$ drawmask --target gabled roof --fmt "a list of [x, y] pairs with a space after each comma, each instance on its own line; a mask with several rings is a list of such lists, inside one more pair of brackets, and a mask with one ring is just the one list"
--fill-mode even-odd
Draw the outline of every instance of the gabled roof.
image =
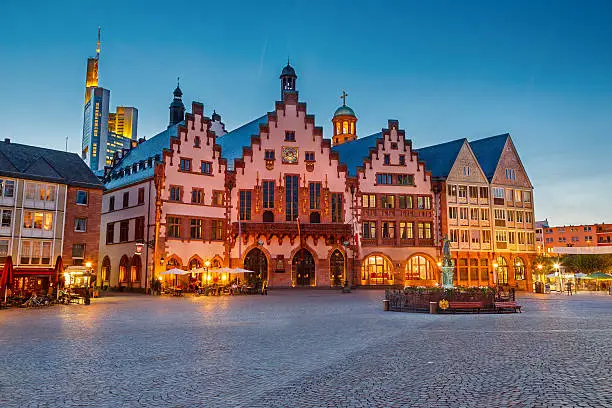
[[268, 124], [268, 115], [266, 114], [249, 122], [234, 130], [216, 138], [216, 144], [221, 145], [221, 157], [227, 159], [227, 166], [228, 170], [233, 170], [234, 166], [234, 160], [239, 159], [243, 157], [243, 147], [251, 147], [251, 137], [254, 135], [259, 135], [259, 124]]
[[0, 176], [19, 178], [64, 184], [86, 188], [104, 188], [101, 182], [77, 154], [10, 142], [0, 142]]
[[506, 142], [510, 135], [507, 133], [470, 142], [470, 145], [485, 175], [490, 182], [494, 175]]
[[419, 160], [425, 161], [427, 170], [431, 171], [433, 177], [436, 178], [446, 179], [448, 176], [463, 146], [467, 141], [467, 139], [463, 138], [452, 141], [418, 149], [415, 149], [419, 156]]
[[[130, 174], [125, 174], [125, 168], [131, 167], [135, 164], [147, 161], [150, 158], [155, 158], [156, 154], [161, 161], [163, 150], [170, 148], [170, 141], [172, 137], [177, 137], [178, 133], [178, 126], [183, 124], [183, 122], [176, 124], [147, 140], [139, 144], [128, 152], [114, 167], [109, 175], [106, 176], [105, 188], [110, 189], [115, 189], [127, 185], [133, 184], [154, 176], [154, 167], [149, 167], [143, 168], [139, 167], [137, 172], [130, 171]], [[121, 170], [124, 170], [123, 175], [119, 175]]]
[[374, 134], [364, 137], [332, 147], [332, 151], [339, 153], [339, 162], [347, 165], [348, 175], [352, 177], [356, 176], [358, 167], [362, 167], [365, 159], [369, 158], [369, 151], [376, 147], [376, 139], [382, 139], [382, 131]]

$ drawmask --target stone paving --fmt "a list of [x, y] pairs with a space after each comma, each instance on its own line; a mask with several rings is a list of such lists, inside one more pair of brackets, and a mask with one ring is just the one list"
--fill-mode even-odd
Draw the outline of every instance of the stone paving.
[[563, 295], [526, 295], [518, 301], [525, 306], [523, 314], [435, 315], [382, 312], [382, 291], [359, 291], [344, 295], [335, 291], [273, 290], [269, 296], [156, 298], [140, 296], [114, 296], [95, 300], [90, 306], [76, 305], [0, 311], [0, 407], [347, 407], [612, 407], [612, 296], [587, 294], [570, 297]]

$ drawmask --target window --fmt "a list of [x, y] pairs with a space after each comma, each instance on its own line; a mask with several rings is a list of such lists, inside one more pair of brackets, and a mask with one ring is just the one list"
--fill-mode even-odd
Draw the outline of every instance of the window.
[[204, 190], [199, 188], [195, 188], [192, 190], [191, 199], [191, 203], [194, 204], [204, 204]]
[[399, 208], [402, 209], [412, 209], [413, 207], [412, 196], [408, 195], [401, 195], [398, 197], [399, 201]]
[[519, 231], [517, 234], [518, 238], [518, 244], [520, 245], [524, 245], [525, 243], [525, 232], [523, 232]]
[[398, 174], [397, 177], [397, 184], [400, 185], [414, 185], [414, 175], [408, 174]]
[[285, 134], [285, 141], [295, 142], [295, 131], [286, 131]]
[[[0, 264], [1, 264], [5, 263], [7, 256], [8, 258], [9, 252], [9, 240], [7, 239], [0, 239]], [[0, 196], [1, 194], [1, 187], [0, 189]], [[2, 180], [0, 180], [1, 184]]]
[[479, 187], [479, 192], [480, 198], [484, 199], [488, 199], [489, 195], [489, 191], [488, 187]]
[[451, 229], [450, 232], [450, 238], [449, 236], [450, 241], [454, 243], [458, 243], [459, 241], [459, 230], [455, 229]]
[[305, 152], [305, 161], [315, 161], [315, 153], [313, 152]]
[[[516, 213], [512, 210], [507, 210], [507, 218], [508, 222], [514, 222], [514, 215]], [[497, 212], [499, 210], [496, 210], [496, 214]]]
[[384, 154], [383, 159], [384, 166], [385, 165], [390, 165], [390, 154]]
[[521, 211], [517, 211], [516, 214], [516, 221], [520, 223], [524, 222], [523, 221], [523, 212]]
[[21, 244], [20, 264], [41, 265], [50, 265], [51, 261], [51, 251], [52, 241], [22, 241]]
[[200, 146], [200, 137], [196, 136], [194, 139], [194, 147], [199, 148]]
[[135, 240], [142, 240], [144, 239], [145, 225], [145, 218], [143, 217], [139, 217], [135, 218]]
[[466, 198], [467, 196], [467, 186], [461, 185], [459, 185], [458, 188], [458, 197], [461, 198]]
[[190, 222], [190, 238], [193, 239], [201, 239], [202, 235], [202, 220], [200, 219], [191, 219]]
[[376, 198], [375, 194], [365, 194], [363, 195], [362, 196], [362, 204], [363, 208], [376, 208]]
[[[535, 243], [535, 234], [530, 232], [528, 233], [527, 234], [527, 244], [532, 245]], [[587, 241], [591, 241], [591, 238], [593, 237], [586, 237], [588, 238]]]
[[286, 221], [293, 221], [297, 220], [298, 214], [298, 188], [299, 190], [298, 175], [285, 175], [286, 203]]
[[23, 228], [30, 229], [43, 229], [47, 231], [51, 231], [53, 227], [53, 213], [36, 212], [30, 211], [24, 211], [24, 221]]
[[122, 220], [124, 221], [120, 221], [120, 235], [119, 242], [127, 242], [129, 238], [129, 220]]
[[532, 223], [533, 221], [533, 213], [529, 212], [525, 212], [525, 222], [528, 223]]
[[145, 196], [145, 191], [144, 187], [142, 187], [138, 189], [138, 197], [137, 195], [138, 201], [138, 205], [144, 204]]
[[393, 195], [381, 195], [381, 207], [387, 209], [391, 209], [395, 208], [395, 196]]
[[478, 198], [478, 187], [474, 186], [470, 186], [468, 187], [469, 193], [469, 197], [472, 198]]
[[505, 178], [508, 180], [516, 180], [516, 174], [515, 169], [505, 169]]
[[243, 190], [239, 192], [239, 212], [240, 220], [251, 220], [251, 191]]
[[391, 145], [391, 149], [393, 150], [397, 150], [398, 148], [398, 144], [396, 142], [392, 142]]
[[111, 196], [109, 199], [109, 212], [115, 210], [115, 196]]
[[14, 192], [15, 182], [12, 180], [0, 179], [0, 197], [4, 197], [9, 198], [14, 197]]
[[366, 239], [375, 239], [376, 237], [376, 222], [374, 221], [364, 221], [363, 224], [363, 238]]
[[82, 259], [84, 258], [85, 248], [85, 244], [79, 243], [75, 243], [77, 244], [73, 244], [72, 251], [72, 258], [75, 259]]
[[469, 230], [460, 230], [460, 242], [463, 243], [469, 243], [470, 239], [469, 234]]
[[309, 183], [310, 204], [310, 209], [320, 209], [321, 197], [321, 183], [317, 182], [313, 183]]
[[460, 208], [459, 209], [459, 218], [462, 220], [468, 220], [468, 208], [466, 207], [462, 207]]
[[503, 199], [504, 199], [505, 195], [505, 193], [504, 188], [497, 187], [493, 187], [492, 189], [493, 195], [494, 198]]
[[485, 243], [490, 244], [491, 242], [491, 231], [489, 230], [483, 230], [482, 233], [482, 243]]
[[182, 193], [182, 187], [178, 186], [170, 186], [170, 201], [181, 201]]
[[385, 221], [383, 222], [382, 223], [382, 238], [392, 239], [395, 238], [395, 222], [389, 221]]
[[393, 277], [389, 263], [386, 258], [379, 256], [374, 256], [372, 255], [364, 260], [362, 266], [362, 280], [365, 280], [369, 284], [387, 284], [392, 283]]
[[506, 200], [509, 201], [513, 201], [514, 196], [513, 191], [512, 189], [507, 189], [506, 192]]
[[177, 217], [167, 217], [167, 233], [168, 237], [179, 238], [181, 237], [181, 219]]
[[458, 259], [458, 269], [459, 279], [465, 281], [468, 279], [468, 263], [467, 259], [463, 258], [459, 258], [461, 259]]
[[409, 259], [407, 267], [407, 274], [406, 279], [413, 280], [435, 280], [436, 278], [433, 265], [423, 256], [414, 256]]
[[266, 148], [264, 155], [265, 160], [275, 160], [275, 150], [267, 149]]
[[419, 196], [417, 199], [418, 210], [419, 209], [427, 209], [427, 210], [431, 209], [431, 197], [429, 196]]
[[[83, 190], [77, 190], [76, 195], [76, 203], [80, 205], [87, 205], [88, 203], [88, 192]], [[28, 186], [30, 185], [29, 183]]]
[[514, 231], [509, 231], [508, 234], [508, 243], [511, 244], [515, 244], [516, 242], [515, 235], [516, 235]]
[[448, 195], [452, 197], [456, 197], [457, 195], [457, 186], [455, 185], [448, 185]]
[[488, 209], [482, 208], [484, 209], [480, 209], [481, 219], [483, 221], [488, 221], [489, 219], [489, 209]]
[[506, 218], [506, 211], [503, 209], [495, 209], [494, 211], [495, 219], [498, 220], [505, 220]]
[[74, 223], [74, 230], [77, 232], [86, 232], [87, 228], [87, 218], [75, 218]]
[[474, 221], [478, 221], [479, 219], [479, 209], [477, 208], [471, 208], [470, 211], [470, 220]]
[[382, 185], [391, 185], [392, 183], [392, 174], [386, 173], [380, 173], [376, 175], [377, 179], [377, 184]]
[[12, 210], [7, 209], [1, 210], [0, 208], [0, 227], [4, 227], [6, 228], [11, 227], [12, 223]]
[[399, 155], [399, 163], [400, 165], [404, 165], [406, 164], [405, 155]]
[[123, 208], [125, 208], [129, 207], [129, 191], [123, 193]]
[[212, 163], [210, 162], [205, 161], [201, 161], [201, 172], [202, 174], [211, 175], [212, 173]]
[[470, 264], [470, 280], [475, 281], [479, 280], [478, 279], [479, 271], [479, 264], [478, 259], [471, 258], [469, 262]]
[[114, 241], [114, 223], [107, 223], [106, 230], [106, 244], [112, 244]]
[[274, 208], [275, 205], [274, 201], [275, 187], [275, 182], [268, 180], [263, 182], [263, 208], [269, 209], [270, 208]]
[[504, 243], [507, 242], [507, 232], [505, 231], [496, 231], [496, 242], [500, 242]]
[[418, 225], [418, 238], [421, 239], [432, 239], [431, 223], [425, 222], [427, 223], [423, 223], [419, 222]]
[[222, 191], [213, 191], [212, 200], [211, 205], [216, 206], [223, 206], [223, 202], [224, 192]]
[[212, 220], [211, 231], [211, 240], [222, 240], [223, 238], [223, 220]]
[[522, 202], [522, 191], [520, 190], [515, 190], [515, 196], [514, 201], [519, 203]]
[[180, 171], [186, 172], [190, 172], [192, 168], [192, 163], [191, 159], [183, 158], [180, 159], [180, 163], [179, 165]]
[[456, 207], [449, 207], [449, 219], [455, 219], [455, 221], [458, 217], [458, 208]]
[[469, 166], [464, 166], [463, 169], [463, 175], [466, 176], [470, 176], [471, 172], [471, 170]]
[[332, 193], [331, 197], [331, 201], [332, 209], [331, 208], [332, 216], [332, 222], [343, 222], [343, 193]]
[[470, 230], [471, 236], [471, 240], [472, 244], [479, 244], [480, 242], [480, 231], [476, 230], [472, 230], [471, 232]]
[[480, 259], [480, 280], [484, 282], [488, 282], [489, 276], [488, 259]]
[[524, 191], [523, 194], [524, 202], [527, 203], [531, 203], [532, 197], [532, 193], [529, 191]]
[[413, 224], [414, 223], [410, 222], [401, 221], [399, 224], [400, 239], [412, 239], [414, 238], [413, 231]]

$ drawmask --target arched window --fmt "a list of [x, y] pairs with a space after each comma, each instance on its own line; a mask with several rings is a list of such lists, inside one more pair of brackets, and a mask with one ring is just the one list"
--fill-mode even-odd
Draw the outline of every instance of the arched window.
[[349, 125], [347, 121], [344, 121], [343, 124], [343, 133], [346, 134], [349, 132]]
[[182, 265], [181, 264], [176, 258], [170, 258], [167, 262], [167, 270], [174, 268], [178, 268], [180, 269]]
[[321, 221], [320, 213], [318, 212], [311, 212], [310, 215], [310, 223], [314, 223], [319, 224]]
[[428, 259], [422, 256], [417, 255], [412, 257], [408, 260], [406, 274], [406, 280], [436, 280], [437, 278], [434, 267]]
[[141, 257], [138, 255], [134, 255], [132, 259], [130, 271], [130, 282], [140, 282], [141, 278], [141, 272], [142, 266]]
[[508, 283], [508, 266], [507, 262], [504, 257], [500, 256], [497, 259], [497, 263], [498, 265], [496, 271], [497, 275], [497, 279], [496, 283], [502, 285], [507, 285]]
[[119, 271], [119, 282], [127, 282], [128, 280], [129, 258], [125, 255], [124, 254], [120, 260]]
[[111, 264], [110, 260], [108, 256], [105, 256], [102, 263], [101, 274], [101, 279], [103, 282], [108, 281], [110, 280], [111, 272]]
[[262, 216], [264, 224], [265, 223], [273, 223], [274, 221], [274, 215], [273, 211], [269, 211], [269, 210], [263, 212], [263, 216]]
[[368, 257], [363, 261], [362, 268], [362, 279], [367, 285], [389, 284], [393, 284], [393, 277], [390, 265], [385, 257], [378, 255], [373, 255]]
[[524, 280], [525, 278], [525, 265], [523, 260], [519, 257], [518, 256], [515, 260], [515, 265], [514, 269], [515, 273], [515, 279], [518, 280]]
[[202, 266], [202, 264], [199, 259], [194, 257], [189, 262], [189, 270], [201, 268]]
[[355, 123], [353, 122], [351, 122], [351, 132], [349, 133], [354, 134], [355, 134]]
[[221, 267], [221, 263], [218, 259], [214, 259], [212, 262], [212, 267], [215, 268], [219, 268]]

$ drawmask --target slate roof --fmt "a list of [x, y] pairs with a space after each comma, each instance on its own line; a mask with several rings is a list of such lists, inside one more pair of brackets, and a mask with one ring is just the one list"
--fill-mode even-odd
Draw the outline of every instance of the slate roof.
[[490, 182], [493, 177], [505, 145], [510, 135], [507, 133], [470, 142], [470, 145], [485, 175]]
[[419, 154], [419, 160], [425, 161], [426, 169], [431, 172], [433, 177], [443, 179], [447, 178], [451, 170], [462, 147], [467, 140], [468, 139], [463, 138], [448, 142], [413, 150]]
[[[120, 161], [113, 169], [110, 175], [107, 174], [105, 186], [108, 189], [114, 189], [131, 184], [153, 177], [154, 173], [154, 167], [149, 167], [143, 168], [139, 165], [137, 173], [130, 170], [130, 175], [125, 175], [125, 169], [132, 166], [137, 163], [141, 163], [146, 161], [150, 158], [154, 158], [157, 154], [161, 160], [163, 149], [170, 149], [170, 141], [172, 137], [177, 137], [178, 133], [178, 126], [183, 124], [183, 122], [174, 125], [133, 148]], [[124, 172], [123, 176], [113, 177], [111, 175], [118, 175], [122, 169]]]
[[242, 158], [243, 154], [243, 147], [251, 147], [251, 137], [254, 135], [259, 135], [259, 124], [268, 124], [268, 116], [266, 114], [251, 121], [234, 130], [216, 138], [216, 143], [222, 147], [221, 156], [227, 160], [227, 164], [228, 170], [233, 170], [234, 166], [234, 160]]
[[370, 149], [376, 148], [376, 139], [382, 139], [382, 132], [380, 132], [332, 147], [332, 151], [337, 152], [340, 156], [339, 161], [347, 165], [349, 177], [355, 177], [357, 173], [357, 168], [363, 166], [364, 159], [368, 158]]
[[56, 183], [85, 188], [104, 188], [102, 183], [80, 157], [74, 153], [67, 152], [9, 142], [0, 142], [0, 176], [19, 178]]

